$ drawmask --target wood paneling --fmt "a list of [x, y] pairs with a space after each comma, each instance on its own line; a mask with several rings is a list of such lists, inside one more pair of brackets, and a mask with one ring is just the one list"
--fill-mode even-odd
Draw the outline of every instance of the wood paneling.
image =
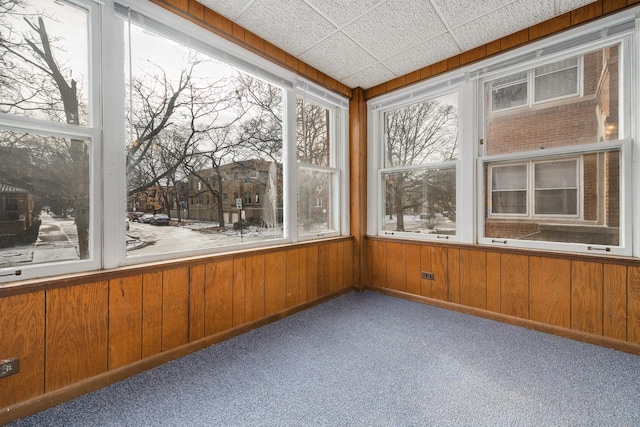
[[421, 295], [421, 246], [413, 244], [407, 244], [405, 249], [406, 255], [406, 276], [407, 280], [406, 291], [412, 294]]
[[266, 262], [266, 306], [266, 314], [270, 314], [277, 313], [287, 308], [287, 252], [275, 252], [267, 255]]
[[605, 264], [603, 274], [603, 335], [607, 337], [623, 340], [627, 337], [627, 270], [626, 266]]
[[[431, 297], [445, 301], [448, 300], [449, 288], [448, 249], [443, 247], [436, 246], [431, 248], [431, 252], [430, 256], [431, 262], [431, 269], [434, 275], [434, 279], [431, 283]], [[453, 267], [456, 269], [457, 265]]]
[[372, 255], [372, 265], [371, 272], [372, 276], [370, 280], [374, 286], [387, 287], [387, 264], [386, 260], [387, 254], [385, 242], [376, 242], [371, 245]]
[[[487, 310], [497, 313], [501, 313], [501, 253], [489, 252], [487, 254]], [[462, 286], [466, 285], [463, 281]]]
[[524, 255], [505, 254], [501, 254], [501, 308], [503, 314], [519, 317], [525, 319], [529, 318], [529, 272], [528, 257]]
[[114, 369], [142, 359], [142, 321], [143, 317], [142, 306], [142, 275], [138, 275], [109, 280], [109, 350], [108, 369]]
[[353, 240], [350, 240], [342, 242], [343, 251], [342, 256], [342, 288], [351, 287], [355, 283], [353, 279], [355, 270], [358, 268], [357, 264], [354, 264], [354, 244]]
[[603, 309], [602, 305], [603, 291], [603, 263], [576, 261], [572, 261], [571, 273], [572, 289], [571, 312], [571, 328], [578, 331], [600, 335], [602, 334], [603, 318]]
[[[246, 282], [245, 286], [246, 292], [246, 306], [245, 311], [246, 321], [249, 322], [262, 318], [265, 314], [265, 255], [247, 256], [246, 263]], [[279, 252], [281, 261], [277, 267], [278, 275], [281, 277], [279, 286], [286, 289], [285, 272], [285, 253]]]
[[163, 273], [162, 338], [162, 350], [164, 351], [178, 347], [181, 345], [188, 343], [189, 323], [189, 267], [185, 267], [166, 270]]
[[465, 285], [460, 287], [459, 294], [459, 303], [467, 306], [486, 309], [487, 305], [487, 279], [486, 281], [487, 271], [486, 255], [485, 251], [466, 250], [460, 250], [460, 283]]
[[145, 273], [143, 276], [143, 299], [142, 354], [143, 358], [162, 352], [162, 329], [163, 319], [162, 315], [163, 295], [163, 286], [162, 279], [163, 273], [160, 271], [152, 273]]
[[402, 291], [406, 291], [407, 272], [406, 263], [405, 244], [390, 242], [386, 244], [387, 254], [386, 260], [387, 282], [387, 287], [391, 289]]
[[[286, 285], [284, 289], [286, 293], [285, 299], [285, 307], [292, 307], [298, 305], [301, 299], [300, 296], [300, 277], [302, 274], [300, 266], [300, 249], [296, 249], [292, 250], [286, 251], [284, 261], [279, 261], [280, 263], [285, 262], [286, 268]], [[269, 259], [269, 255], [267, 255], [267, 284], [270, 279], [270, 274], [269, 270], [271, 261]], [[269, 291], [267, 291], [267, 302], [269, 299]], [[267, 313], [272, 313], [268, 308]], [[276, 285], [279, 281], [275, 281]], [[270, 289], [268, 285], [266, 289]]]
[[233, 314], [232, 318], [233, 320], [232, 325], [235, 327], [245, 323], [245, 285], [246, 277], [245, 258], [237, 258], [233, 260], [233, 293], [232, 304]]
[[327, 245], [320, 245], [318, 248], [317, 282], [318, 296], [322, 296], [327, 295], [330, 291], [330, 247]]
[[[433, 272], [432, 261], [431, 262], [432, 254], [432, 248], [428, 246], [420, 246], [420, 258], [421, 272]], [[433, 280], [425, 279], [421, 277], [420, 284], [420, 291], [419, 295], [427, 297], [432, 297], [432, 290]]]
[[306, 303], [309, 299], [308, 292], [309, 292], [307, 283], [308, 279], [308, 265], [307, 256], [308, 248], [304, 247], [297, 250], [298, 254], [298, 273], [299, 303]]
[[206, 308], [205, 299], [206, 273], [205, 264], [198, 264], [190, 267], [189, 292], [189, 341], [195, 341], [205, 336], [205, 316]]
[[206, 335], [209, 335], [230, 329], [233, 325], [233, 260], [224, 260], [207, 263], [206, 268], [206, 316], [205, 325]]
[[537, 321], [552, 325], [569, 328], [571, 321], [570, 317], [571, 303], [571, 261], [553, 258], [531, 257], [529, 274], [530, 280], [530, 316], [531, 320]]
[[627, 297], [628, 301], [627, 334], [627, 340], [633, 343], [640, 344], [640, 266], [628, 267], [628, 284]]
[[307, 301], [310, 301], [319, 297], [318, 288], [318, 246], [311, 246], [307, 248], [307, 258], [306, 256], [307, 263], [306, 267], [307, 275]]
[[341, 275], [341, 268], [342, 262], [338, 263], [338, 257], [341, 256], [341, 250], [338, 248], [342, 246], [335, 242], [334, 242], [327, 245], [328, 253], [328, 263], [329, 269], [328, 286], [326, 290], [327, 294], [334, 292], [338, 290], [340, 286], [339, 278]]
[[55, 289], [46, 291], [46, 345], [45, 390], [49, 392], [107, 371], [107, 359], [109, 286], [107, 280], [88, 284]]
[[0, 379], [0, 408], [8, 406], [43, 394], [45, 390], [45, 380], [44, 376], [45, 368], [45, 291], [39, 291], [34, 293], [12, 296], [0, 299], [0, 324], [2, 328], [0, 332], [0, 359], [15, 357], [19, 359], [20, 369], [18, 374]]
[[448, 283], [449, 287], [447, 299], [449, 302], [459, 303], [460, 293], [460, 250], [456, 248], [448, 248]]

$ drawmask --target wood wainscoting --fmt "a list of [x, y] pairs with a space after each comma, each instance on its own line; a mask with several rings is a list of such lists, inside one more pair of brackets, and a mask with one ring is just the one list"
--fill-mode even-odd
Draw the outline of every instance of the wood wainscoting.
[[19, 357], [19, 373], [0, 379], [0, 425], [47, 408], [246, 331], [312, 306], [350, 290], [353, 285], [353, 238], [349, 237], [294, 245], [99, 272], [0, 288], [0, 358]]
[[[471, 314], [640, 355], [640, 264], [638, 260], [570, 255], [519, 250], [510, 250], [464, 245], [412, 242], [370, 237], [366, 239], [366, 287], [370, 289]], [[421, 278], [421, 272], [433, 273], [433, 280]]]

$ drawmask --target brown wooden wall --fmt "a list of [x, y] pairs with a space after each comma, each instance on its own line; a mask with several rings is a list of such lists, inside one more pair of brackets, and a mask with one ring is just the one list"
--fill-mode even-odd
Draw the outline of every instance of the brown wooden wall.
[[[366, 282], [369, 288], [515, 324], [640, 354], [640, 264], [635, 260], [610, 260], [585, 256], [556, 256], [526, 251], [509, 251], [460, 245], [440, 245], [399, 241], [379, 238], [368, 238], [366, 242], [367, 264]], [[432, 272], [435, 280], [422, 279], [421, 272]]]
[[1, 409], [34, 398], [46, 398], [47, 394], [157, 355], [200, 341], [236, 330], [243, 331], [242, 326], [254, 326], [262, 320], [273, 320], [349, 289], [353, 284], [353, 238], [343, 238], [274, 249], [259, 250], [145, 269], [139, 272], [128, 270], [103, 273], [105, 280], [95, 280], [100, 274], [93, 274], [89, 281], [43, 281], [40, 289], [17, 291], [0, 290], [0, 308], [0, 358], [17, 357], [21, 360], [19, 374], [0, 379], [0, 425], [14, 415]]

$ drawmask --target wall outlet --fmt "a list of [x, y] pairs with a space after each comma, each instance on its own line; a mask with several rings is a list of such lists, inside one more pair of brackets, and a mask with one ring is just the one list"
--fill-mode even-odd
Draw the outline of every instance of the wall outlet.
[[2, 378], [15, 374], [19, 373], [19, 359], [15, 358], [6, 359], [0, 360], [0, 378]]
[[428, 272], [421, 272], [421, 278], [424, 279], [430, 280], [434, 280], [434, 273]]

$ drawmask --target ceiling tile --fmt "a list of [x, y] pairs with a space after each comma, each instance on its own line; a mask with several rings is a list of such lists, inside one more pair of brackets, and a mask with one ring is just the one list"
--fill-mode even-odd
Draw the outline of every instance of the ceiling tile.
[[381, 3], [381, 0], [305, 0], [308, 4], [315, 8], [334, 24], [340, 27], [355, 19], [366, 12], [370, 10], [377, 5]]
[[301, 0], [255, 0], [236, 22], [259, 36], [295, 56], [300, 54], [313, 45], [336, 30], [338, 29]]
[[387, 2], [374, 9], [343, 29], [345, 33], [379, 59], [390, 57], [398, 51], [399, 47], [404, 49], [414, 46], [439, 34], [443, 33], [446, 29], [433, 7], [428, 1], [402, 0], [388, 0]]
[[405, 51], [382, 61], [383, 63], [397, 75], [403, 75], [461, 53], [456, 43], [453, 39], [450, 34], [446, 33], [411, 49]]
[[578, 8], [583, 6], [594, 2], [594, 0], [557, 0], [558, 4], [558, 10], [556, 11], [558, 14], [562, 14], [574, 9]]
[[441, 14], [445, 22], [452, 28], [456, 27], [490, 13], [508, 4], [513, 2], [513, 0], [487, 0], [479, 1], [457, 0], [431, 0]]
[[341, 32], [337, 32], [302, 54], [300, 58], [305, 62], [319, 69], [330, 76], [339, 79], [353, 74], [375, 63], [376, 59]]
[[452, 30], [456, 38], [460, 43], [463, 51], [469, 50], [473, 48], [500, 38], [526, 28], [535, 24], [554, 17], [554, 0], [541, 0], [534, 2], [527, 0], [519, 0], [493, 12]]
[[398, 77], [380, 63], [366, 69], [360, 71], [343, 79], [342, 82], [348, 86], [353, 88], [358, 87], [362, 87], [363, 89], [367, 89], [376, 85]]
[[237, 0], [232, 2], [227, 0], [199, 0], [197, 1], [231, 20], [236, 20], [240, 16], [242, 12], [248, 4], [249, 4], [254, 0]]

